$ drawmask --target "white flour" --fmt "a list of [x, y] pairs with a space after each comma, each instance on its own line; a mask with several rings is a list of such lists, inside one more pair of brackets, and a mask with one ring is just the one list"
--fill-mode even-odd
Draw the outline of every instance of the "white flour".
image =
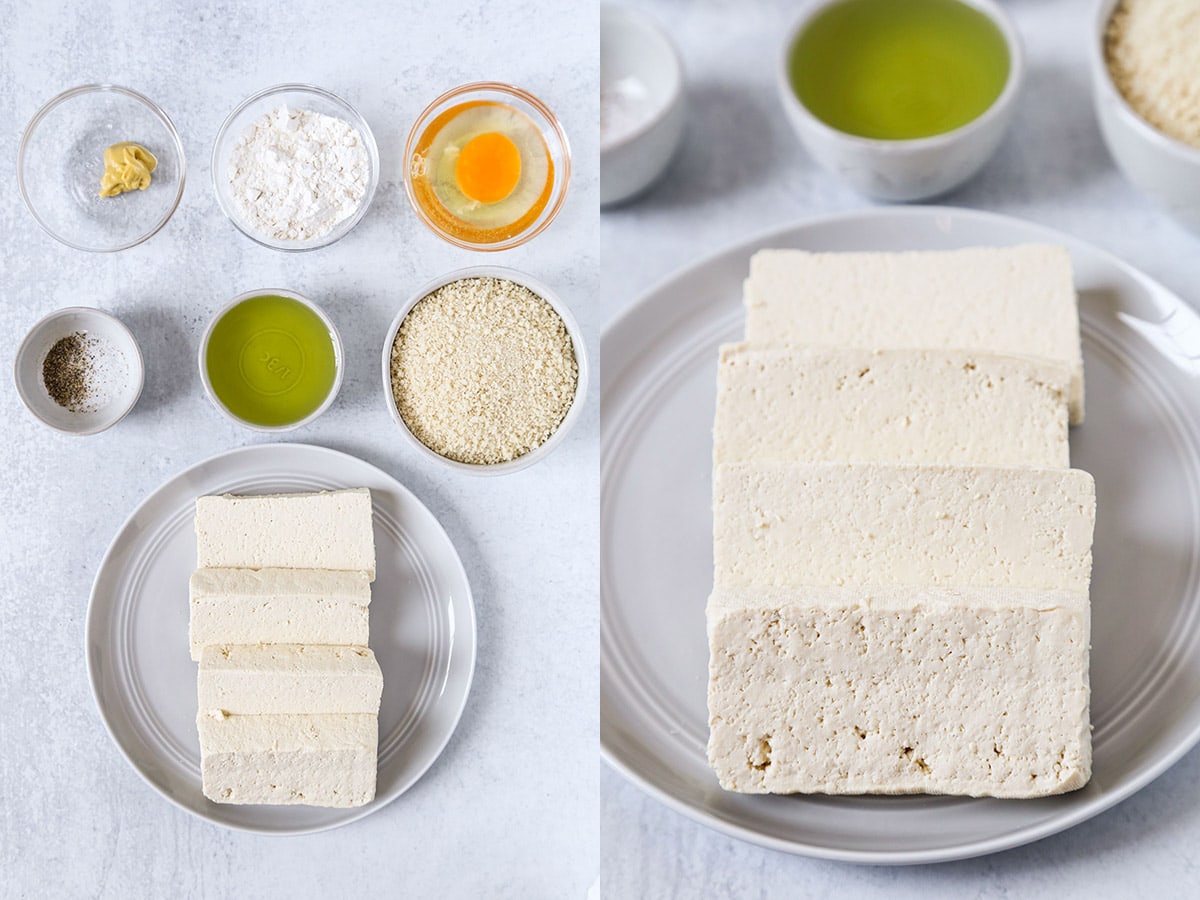
[[247, 128], [235, 146], [229, 162], [229, 181], [234, 201], [246, 223], [257, 232], [274, 239], [301, 241], [322, 238], [355, 212], [365, 193], [369, 174], [368, 155], [358, 130], [342, 119], [306, 110], [290, 110], [285, 106], [262, 116]]

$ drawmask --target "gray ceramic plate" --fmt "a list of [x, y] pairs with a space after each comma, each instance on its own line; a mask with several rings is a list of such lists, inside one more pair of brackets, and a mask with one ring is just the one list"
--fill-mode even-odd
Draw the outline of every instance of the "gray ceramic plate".
[[[304, 444], [262, 444], [223, 453], [187, 469], [156, 490], [138, 507], [115, 536], [95, 578], [87, 617], [87, 663], [95, 699], [111, 737], [139, 774], [167, 799], [202, 818], [236, 829], [275, 833], [305, 833], [336, 827], [377, 811], [413, 785], [436, 760], [456, 727], [470, 689], [476, 650], [474, 607], [464, 568], [446, 533], [425, 506], [389, 475], [362, 460], [334, 450]], [[370, 643], [384, 674], [384, 689], [380, 708], [377, 795], [371, 804], [350, 810], [300, 806], [226, 805], [210, 803], [201, 792], [196, 714], [196, 665], [190, 658], [188, 639], [188, 579], [197, 562], [193, 524], [195, 498], [202, 494], [308, 491], [368, 486], [373, 499], [377, 568], [370, 610]]]
[[[603, 334], [601, 738], [604, 758], [632, 781], [682, 813], [734, 836], [785, 851], [858, 862], [917, 863], [975, 856], [1029, 842], [1079, 823], [1125, 798], [1165, 770], [1200, 739], [1200, 626], [1197, 595], [1200, 498], [1200, 318], [1175, 295], [1112, 256], [1067, 235], [1007, 217], [955, 209], [910, 207], [872, 210], [809, 222], [760, 236], [679, 273], [641, 298]], [[1085, 790], [1034, 801], [915, 797], [748, 796], [722, 792], [707, 765], [705, 600], [711, 585], [710, 465], [717, 345], [740, 337], [743, 325], [741, 287], [752, 252], [768, 246], [840, 251], [938, 249], [1032, 241], [1060, 243], [1070, 248], [1079, 292], [1086, 377], [1086, 423], [1071, 434], [1072, 464], [1095, 475], [1098, 501], [1093, 588], [1092, 715], [1094, 726], [1094, 776]]]

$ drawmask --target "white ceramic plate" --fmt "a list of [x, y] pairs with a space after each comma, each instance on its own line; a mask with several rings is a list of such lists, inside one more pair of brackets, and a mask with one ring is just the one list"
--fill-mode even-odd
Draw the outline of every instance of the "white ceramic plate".
[[[679, 273], [650, 291], [603, 334], [601, 738], [604, 758], [629, 779], [675, 809], [726, 833], [776, 849], [852, 862], [915, 863], [970, 857], [1025, 843], [1075, 825], [1122, 800], [1164, 771], [1200, 739], [1200, 630], [1198, 592], [1200, 522], [1200, 318], [1176, 296], [1119, 260], [1075, 238], [1011, 218], [957, 209], [912, 207], [872, 210], [814, 221], [760, 236]], [[1086, 423], [1071, 432], [1072, 464], [1095, 475], [1098, 507], [1094, 549], [1092, 664], [1094, 777], [1084, 790], [1050, 799], [1023, 801], [929, 797], [749, 796], [723, 792], [707, 765], [705, 601], [711, 586], [711, 438], [718, 343], [739, 339], [744, 323], [740, 292], [752, 252], [768, 246], [840, 251], [936, 249], [1029, 242], [1061, 242], [1071, 251], [1080, 303], [1086, 382]]]
[[[476, 651], [474, 606], [464, 568], [446, 533], [425, 506], [388, 474], [361, 460], [334, 450], [303, 444], [263, 444], [230, 451], [190, 467], [151, 493], [119, 530], [97, 572], [88, 609], [86, 656], [94, 696], [111, 737], [139, 774], [166, 798], [202, 818], [231, 828], [269, 833], [306, 833], [340, 826], [382, 808], [415, 783], [441, 753], [458, 722], [470, 688]], [[197, 664], [190, 659], [188, 639], [188, 579], [197, 562], [193, 524], [195, 498], [200, 494], [311, 491], [364, 486], [372, 491], [377, 567], [370, 610], [370, 643], [385, 677], [380, 713], [377, 797], [372, 803], [355, 809], [213, 804], [202, 795], [195, 721]]]

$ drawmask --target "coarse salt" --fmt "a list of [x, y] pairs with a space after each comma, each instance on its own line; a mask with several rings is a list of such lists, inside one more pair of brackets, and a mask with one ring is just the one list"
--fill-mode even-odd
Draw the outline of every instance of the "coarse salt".
[[647, 86], [636, 77], [628, 76], [608, 82], [602, 81], [600, 106], [601, 120], [601, 144], [607, 147], [622, 140], [642, 127], [652, 116], [651, 98]]

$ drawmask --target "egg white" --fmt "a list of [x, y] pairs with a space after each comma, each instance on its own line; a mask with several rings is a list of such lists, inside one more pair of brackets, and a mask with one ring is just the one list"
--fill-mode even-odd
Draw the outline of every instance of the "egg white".
[[[428, 175], [436, 197], [450, 214], [475, 227], [482, 229], [500, 228], [512, 224], [528, 213], [545, 190], [550, 171], [550, 160], [546, 143], [534, 122], [525, 114], [510, 106], [488, 103], [467, 108], [446, 123], [434, 137], [426, 154]], [[482, 203], [465, 195], [456, 182], [455, 167], [462, 148], [479, 134], [498, 132], [513, 141], [520, 155], [521, 172], [517, 185], [507, 197], [495, 203]]]

